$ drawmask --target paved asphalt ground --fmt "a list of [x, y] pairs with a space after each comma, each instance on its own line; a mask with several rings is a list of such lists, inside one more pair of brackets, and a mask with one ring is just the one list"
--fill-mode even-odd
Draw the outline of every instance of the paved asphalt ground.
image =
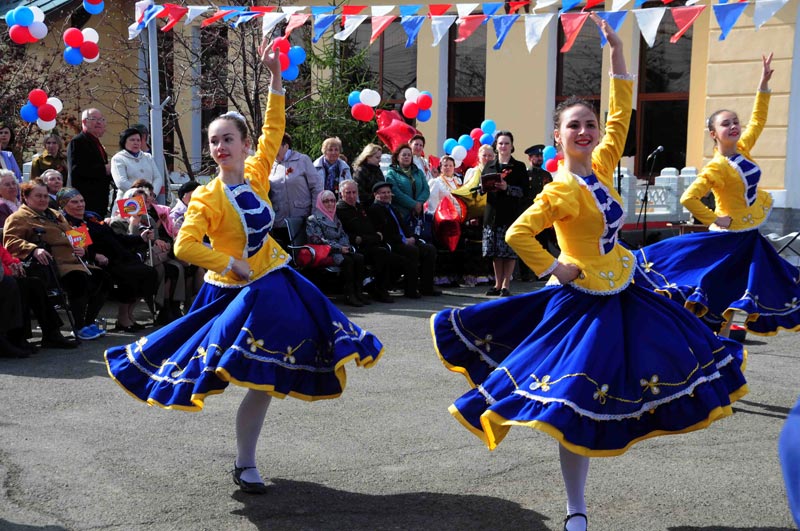
[[[367, 370], [348, 365], [348, 388], [341, 399], [310, 404], [292, 399], [272, 401], [258, 451], [260, 469], [272, 479], [271, 493], [259, 497], [242, 494], [232, 485], [230, 473], [235, 454], [233, 421], [243, 390], [232, 385], [223, 395], [209, 397], [202, 413], [188, 413], [155, 409], [132, 399], [108, 377], [102, 356], [105, 347], [133, 340], [133, 336], [117, 334], [84, 345], [77, 351], [46, 350], [27, 360], [0, 360], [0, 530], [26, 531], [91, 530], [561, 530], [565, 502], [555, 443], [548, 435], [517, 426], [493, 453], [448, 415], [447, 406], [468, 388], [462, 376], [445, 370], [433, 351], [428, 322], [431, 313], [445, 306], [461, 306], [477, 302], [484, 288], [457, 288], [443, 296], [347, 311], [351, 318], [383, 339], [387, 351], [376, 367]], [[794, 530], [786, 502], [776, 450], [778, 434], [800, 390], [800, 335], [784, 333], [769, 338], [747, 337], [749, 394], [735, 405], [736, 414], [698, 433], [645, 440], [620, 457], [592, 460], [587, 491], [590, 529], [615, 531], [664, 530]], [[532, 289], [532, 284], [516, 284], [514, 291]]]

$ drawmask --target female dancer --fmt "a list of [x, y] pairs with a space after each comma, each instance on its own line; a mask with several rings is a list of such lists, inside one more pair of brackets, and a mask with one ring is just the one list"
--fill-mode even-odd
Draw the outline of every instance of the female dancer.
[[[707, 125], [715, 144], [714, 156], [683, 195], [680, 200], [698, 220], [710, 226], [711, 232], [691, 234], [662, 241], [637, 251], [637, 281], [681, 302], [721, 335], [727, 336], [734, 312], [744, 312], [747, 330], [760, 335], [774, 335], [779, 329], [800, 330], [800, 270], [779, 256], [770, 243], [757, 230], [766, 220], [772, 208], [772, 196], [757, 186], [762, 172], [749, 154], [765, 125], [770, 97], [768, 84], [773, 72], [770, 55], [762, 58], [762, 73], [751, 119], [743, 133], [738, 116], [732, 111], [720, 110], [710, 115]], [[713, 212], [700, 201], [709, 191], [713, 192], [717, 209]]]
[[[600, 138], [599, 121], [590, 103], [571, 98], [556, 108], [554, 137], [565, 153], [556, 177], [508, 230], [507, 241], [539, 277], [552, 273], [561, 283], [527, 294], [497, 300], [462, 309], [448, 309], [433, 316], [431, 323], [435, 346], [446, 367], [465, 375], [473, 389], [458, 399], [449, 411], [492, 450], [501, 442], [512, 425], [525, 425], [545, 432], [557, 440], [567, 499], [566, 530], [584, 530], [587, 524], [584, 490], [590, 457], [620, 455], [638, 441], [660, 435], [682, 433], [704, 428], [714, 421], [731, 414], [730, 404], [748, 391], [740, 369], [743, 353], [741, 344], [719, 339], [690, 313], [674, 302], [631, 283], [634, 261], [631, 253], [616, 243], [624, 212], [613, 184], [613, 172], [624, 146], [630, 114], [633, 84], [626, 71], [621, 41], [608, 24], [592, 14], [611, 46], [611, 94], [605, 138]], [[536, 233], [554, 224], [562, 252], [557, 261], [535, 240]]]
[[[267, 489], [256, 467], [256, 443], [272, 396], [311, 400], [336, 398], [342, 393], [346, 379], [344, 364], [352, 359], [360, 366], [371, 367], [382, 353], [382, 345], [373, 335], [355, 326], [310, 283], [287, 266], [288, 256], [268, 234], [275, 215], [268, 200], [270, 170], [284, 134], [285, 112], [279, 59], [265, 40], [258, 49], [261, 60], [272, 76], [264, 124], [254, 157], [248, 155], [250, 143], [244, 118], [224, 113], [209, 126], [209, 149], [220, 170], [216, 178], [194, 192], [174, 249], [178, 258], [208, 269], [206, 280], [188, 314], [135, 343], [110, 349], [104, 353], [110, 375], [130, 393], [151, 405], [191, 411], [202, 409], [206, 396], [220, 393], [231, 383], [249, 388], [238, 410], [236, 422], [237, 452], [232, 479], [244, 492], [261, 494]], [[210, 238], [210, 248], [203, 244], [205, 234]]]

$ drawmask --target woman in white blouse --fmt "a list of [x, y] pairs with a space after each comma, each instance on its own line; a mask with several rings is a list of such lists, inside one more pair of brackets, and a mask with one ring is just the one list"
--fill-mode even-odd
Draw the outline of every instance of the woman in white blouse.
[[[126, 191], [131, 188], [132, 183], [138, 179], [143, 178], [152, 184], [157, 197], [164, 193], [164, 180], [152, 156], [142, 150], [141, 134], [137, 129], [129, 128], [121, 132], [119, 144], [121, 150], [113, 156], [111, 162], [111, 173], [117, 190], [116, 199], [121, 199]], [[116, 211], [116, 200], [113, 210]]]
[[460, 179], [455, 173], [455, 160], [449, 156], [443, 156], [440, 161], [440, 175], [429, 182], [430, 190], [430, 196], [427, 203], [427, 213], [434, 214], [441, 201], [446, 198], [450, 200], [454, 205], [457, 211], [461, 216], [461, 204], [452, 196], [452, 192], [460, 187], [462, 183]]

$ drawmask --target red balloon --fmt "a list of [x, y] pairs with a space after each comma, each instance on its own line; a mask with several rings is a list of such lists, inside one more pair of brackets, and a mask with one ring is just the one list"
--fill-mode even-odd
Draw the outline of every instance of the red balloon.
[[41, 89], [32, 89], [29, 94], [28, 99], [35, 107], [39, 107], [43, 105], [47, 102], [48, 97], [45, 91]]
[[84, 37], [82, 33], [79, 29], [75, 28], [69, 28], [64, 32], [63, 36], [63, 40], [66, 45], [71, 47], [78, 48], [82, 45], [84, 41]]
[[96, 58], [99, 54], [99, 48], [96, 42], [85, 41], [80, 47], [80, 51], [84, 59], [90, 60]]
[[284, 37], [277, 37], [273, 42], [273, 50], [276, 50], [285, 54], [288, 53], [291, 46], [289, 40]]
[[432, 105], [432, 97], [427, 94], [420, 94], [416, 101], [419, 110], [429, 110]]
[[414, 102], [406, 100], [402, 107], [402, 111], [403, 115], [407, 118], [412, 119], [416, 118], [419, 112], [419, 106]]
[[417, 129], [405, 122], [397, 111], [377, 110], [377, 116], [378, 128], [376, 132], [378, 137], [392, 152], [400, 145], [407, 142], [415, 135], [420, 133]]
[[351, 109], [351, 115], [357, 120], [365, 122], [369, 122], [373, 118], [374, 114], [373, 108], [365, 104], [361, 103], [356, 103]]
[[281, 68], [281, 71], [284, 71], [289, 68], [290, 64], [290, 60], [287, 54], [283, 52], [279, 52], [279, 60]]
[[103, 2], [105, 0], [83, 0], [90, 4], [95, 5], [97, 5]]
[[39, 106], [37, 110], [39, 118], [43, 121], [48, 122], [53, 120], [56, 118], [57, 112], [54, 106], [50, 104], [46, 103], [40, 106]]
[[28, 28], [17, 24], [12, 26], [9, 30], [9, 36], [14, 43], [19, 44], [26, 44], [30, 42], [33, 38]]
[[546, 162], [545, 167], [545, 169], [549, 172], [553, 173], [557, 171], [558, 167], [558, 161], [555, 159], [550, 159]]
[[557, 160], [562, 160], [564, 159], [564, 155], [563, 152], [558, 152], [555, 158]]
[[480, 139], [483, 134], [483, 131], [479, 128], [474, 128], [470, 133], [470, 137], [477, 143]]

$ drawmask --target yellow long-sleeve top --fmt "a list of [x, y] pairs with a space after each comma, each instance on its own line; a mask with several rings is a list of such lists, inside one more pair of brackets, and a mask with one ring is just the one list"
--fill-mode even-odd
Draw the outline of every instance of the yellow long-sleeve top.
[[[248, 257], [247, 248], [248, 244], [245, 214], [236, 203], [234, 195], [217, 176], [208, 184], [197, 189], [193, 194], [182, 226], [175, 243], [175, 254], [180, 259], [208, 269], [205, 280], [212, 284], [224, 287], [233, 287], [245, 285], [277, 267], [284, 265], [288, 260], [288, 255], [271, 236], [267, 236], [266, 241], [253, 256]], [[285, 127], [285, 96], [270, 92], [262, 130], [255, 155], [248, 157], [245, 162], [244, 176], [246, 183], [269, 206], [269, 174], [281, 143]], [[254, 274], [252, 279], [238, 281], [230, 271], [231, 258], [246, 260]], [[204, 246], [203, 239], [207, 234], [212, 247]], [[270, 205], [270, 218], [275, 219]]]
[[[632, 280], [634, 259], [631, 253], [616, 243], [616, 236], [624, 221], [624, 214], [609, 227], [601, 206], [597, 197], [582, 178], [571, 173], [559, 162], [559, 168], [553, 182], [547, 184], [531, 206], [511, 225], [506, 234], [506, 241], [539, 277], [550, 274], [558, 263], [535, 239], [535, 235], [550, 226], [554, 226], [561, 251], [560, 261], [577, 265], [581, 270], [581, 276], [573, 281], [572, 285], [582, 291], [603, 295], [615, 293], [625, 288]], [[605, 194], [621, 205], [622, 201], [613, 184], [613, 173], [624, 149], [631, 112], [633, 81], [611, 78], [609, 113], [604, 137], [592, 154], [592, 168]]]
[[[732, 220], [729, 229], [734, 231], [752, 229], [763, 223], [771, 211], [773, 200], [771, 195], [758, 187], [754, 203], [749, 204], [746, 197], [747, 185], [745, 178], [731, 161], [715, 148], [712, 160], [704, 166], [697, 178], [682, 195], [681, 202], [700, 222], [710, 226], [718, 217], [730, 216]], [[756, 96], [751, 118], [744, 132], [737, 143], [737, 152], [754, 164], [750, 152], [765, 126], [771, 93], [759, 91]], [[717, 205], [713, 211], [702, 203], [701, 199], [706, 196], [712, 190]]]

